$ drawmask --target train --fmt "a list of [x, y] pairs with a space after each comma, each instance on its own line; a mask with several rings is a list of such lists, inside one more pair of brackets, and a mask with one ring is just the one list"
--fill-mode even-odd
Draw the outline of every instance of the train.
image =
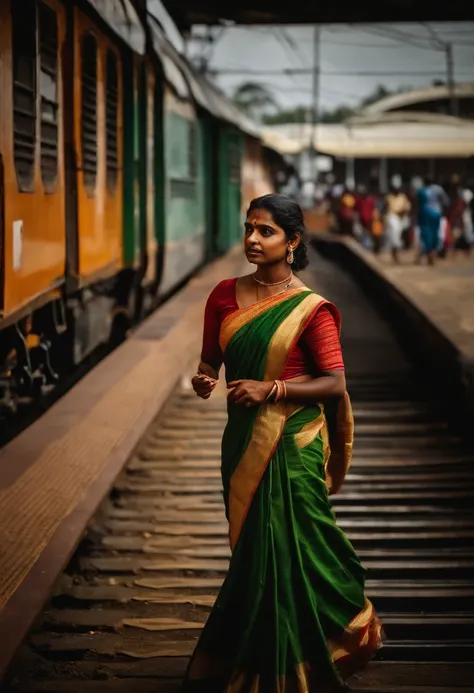
[[119, 343], [130, 329], [206, 262], [230, 249], [241, 238], [242, 214], [251, 197], [274, 190], [279, 173], [269, 164], [257, 127], [176, 50], [161, 23], [146, 11], [146, 3], [129, 0], [2, 0], [0, 7], [0, 363], [0, 416], [7, 416], [26, 403], [38, 401], [102, 345]]

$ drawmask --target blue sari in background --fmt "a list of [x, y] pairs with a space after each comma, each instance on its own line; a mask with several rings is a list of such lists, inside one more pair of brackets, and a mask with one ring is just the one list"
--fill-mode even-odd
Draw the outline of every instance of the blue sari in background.
[[444, 192], [438, 185], [428, 185], [420, 189], [417, 194], [418, 210], [418, 224], [420, 231], [420, 239], [424, 253], [428, 254], [438, 250], [440, 241], [440, 228], [442, 216], [442, 207], [444, 200]]

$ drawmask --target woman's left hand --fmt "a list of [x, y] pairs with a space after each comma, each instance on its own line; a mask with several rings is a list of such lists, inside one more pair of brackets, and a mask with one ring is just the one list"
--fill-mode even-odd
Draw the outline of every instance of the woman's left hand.
[[232, 390], [228, 396], [228, 400], [234, 402], [235, 404], [242, 405], [249, 407], [262, 404], [266, 399], [270, 393], [274, 385], [274, 381], [237, 380], [228, 383], [227, 388]]

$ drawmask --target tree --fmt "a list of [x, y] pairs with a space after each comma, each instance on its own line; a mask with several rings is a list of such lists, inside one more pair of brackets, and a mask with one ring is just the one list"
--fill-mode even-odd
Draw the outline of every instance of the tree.
[[298, 106], [293, 109], [284, 109], [272, 114], [267, 114], [263, 116], [263, 122], [269, 125], [273, 125], [291, 123], [304, 123], [308, 118], [309, 108], [302, 106]]
[[[282, 110], [274, 114], [265, 114], [263, 117], [263, 122], [268, 125], [273, 125], [291, 123], [298, 123], [311, 122], [311, 111], [306, 107], [302, 106], [298, 106], [293, 109]], [[341, 105], [333, 110], [327, 111], [323, 111], [318, 122], [327, 123], [339, 123], [343, 122], [354, 114], [354, 110], [350, 107], [346, 105]]]
[[271, 91], [261, 84], [256, 82], [247, 82], [242, 84], [235, 90], [233, 98], [234, 103], [243, 111], [248, 115], [257, 120], [262, 120], [264, 115], [269, 109], [278, 111], [279, 107], [278, 103]]
[[320, 122], [325, 123], [341, 123], [349, 118], [354, 115], [354, 109], [346, 105], [341, 105], [330, 111], [324, 111], [321, 115]]
[[388, 89], [382, 85], [377, 85], [371, 94], [362, 99], [359, 107], [362, 108], [366, 107], [372, 104], [397, 92]]
[[[362, 99], [356, 107], [352, 107], [345, 104], [342, 104], [331, 110], [325, 110], [321, 112], [319, 122], [324, 123], [341, 123], [353, 116], [362, 109], [392, 94], [398, 92], [388, 90], [384, 85], [378, 85], [371, 93]], [[263, 122], [269, 125], [273, 125], [289, 123], [299, 123], [310, 122], [311, 116], [310, 109], [305, 106], [299, 105], [292, 109], [279, 110], [275, 113], [270, 114], [266, 113], [263, 116]], [[402, 89], [402, 91], [406, 91], [409, 87]]]

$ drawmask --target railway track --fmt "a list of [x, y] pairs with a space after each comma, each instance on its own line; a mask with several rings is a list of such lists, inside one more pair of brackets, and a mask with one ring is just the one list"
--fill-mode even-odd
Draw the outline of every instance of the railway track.
[[[444, 403], [435, 402], [406, 359], [391, 330], [350, 277], [338, 267], [316, 255], [306, 282], [337, 303], [343, 315], [343, 339], [348, 380], [356, 417], [356, 443], [353, 464], [342, 493], [332, 500], [339, 523], [355, 546], [367, 570], [367, 592], [384, 620], [387, 641], [377, 660], [349, 682], [353, 689], [398, 693], [446, 693], [474, 691], [474, 521], [471, 510], [474, 497], [474, 472], [471, 453], [448, 426]], [[229, 552], [220, 481], [220, 440], [225, 422], [225, 390], [218, 390], [208, 403], [197, 399], [184, 381], [156, 420], [102, 506], [37, 623], [20, 650], [2, 689], [9, 693], [55, 691], [63, 693], [169, 693], [177, 691], [188, 660], [227, 569]]]

